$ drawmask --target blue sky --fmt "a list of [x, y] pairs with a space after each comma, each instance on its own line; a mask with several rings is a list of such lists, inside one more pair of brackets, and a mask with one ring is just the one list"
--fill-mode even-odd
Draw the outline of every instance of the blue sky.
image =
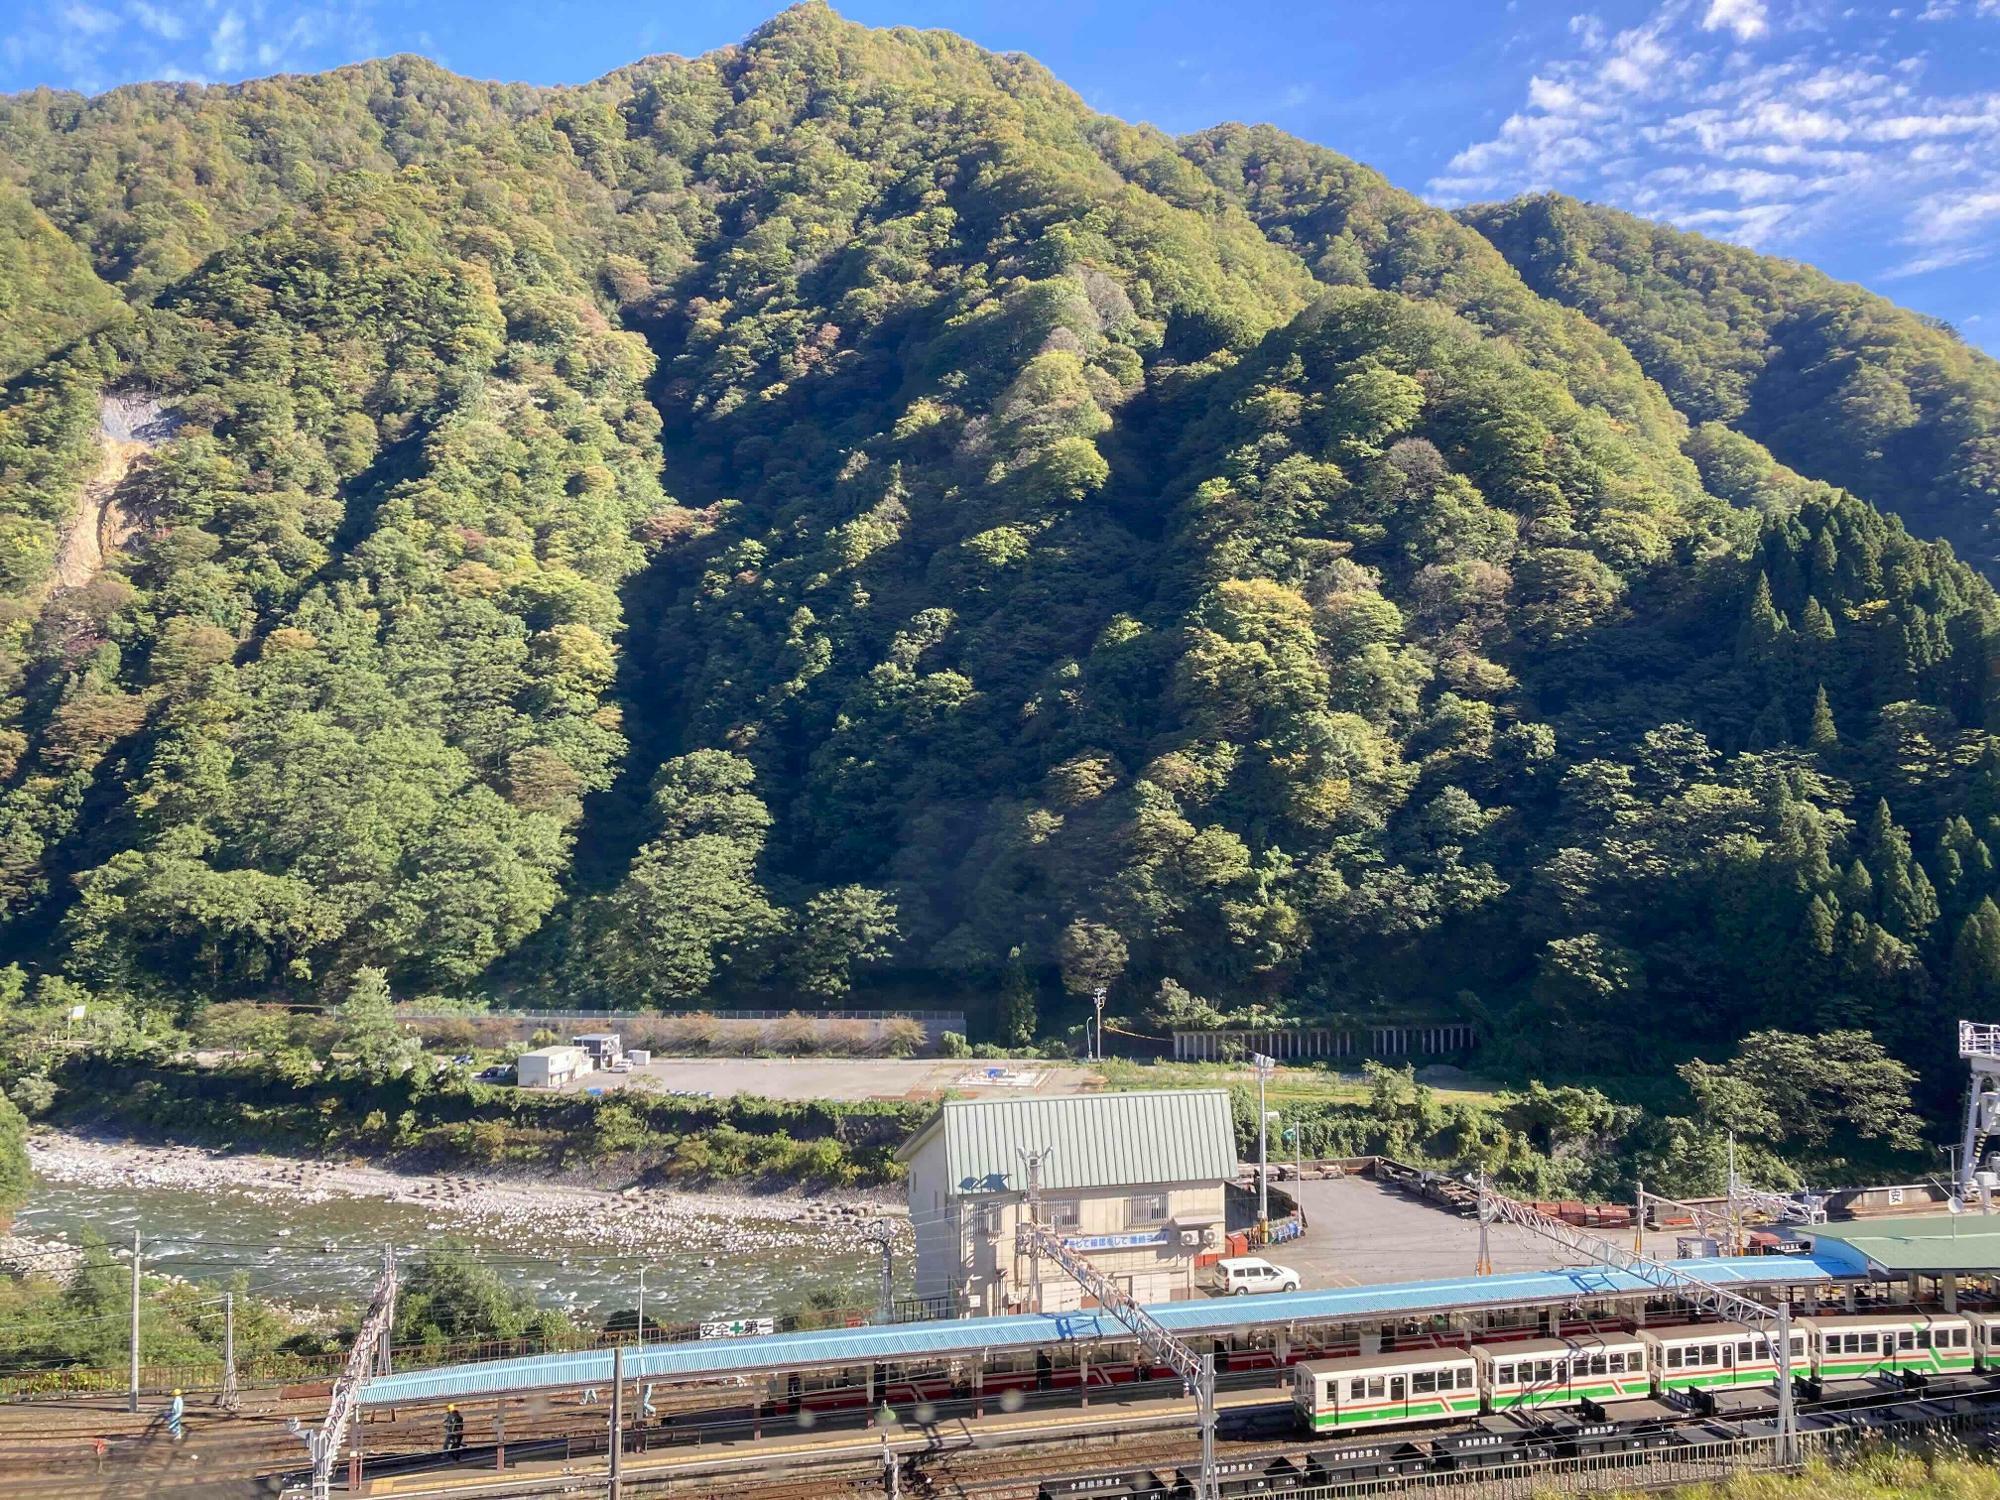
[[[1550, 186], [1813, 263], [1953, 323], [1972, 341], [2000, 353], [2000, 0], [1439, 0], [931, 0], [849, 0], [836, 8], [862, 22], [947, 27], [990, 47], [1033, 54], [1101, 110], [1180, 133], [1226, 119], [1265, 120], [1374, 165], [1399, 184], [1447, 206]], [[93, 92], [150, 77], [227, 81], [415, 50], [467, 75], [548, 83], [584, 81], [650, 52], [698, 53], [739, 39], [777, 7], [734, 0], [431, 0], [419, 6], [358, 0], [0, 0], [0, 91], [45, 84]]]

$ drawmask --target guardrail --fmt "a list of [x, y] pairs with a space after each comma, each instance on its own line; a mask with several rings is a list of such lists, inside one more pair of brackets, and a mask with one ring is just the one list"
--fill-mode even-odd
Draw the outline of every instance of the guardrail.
[[1366, 1495], [1449, 1492], [1478, 1500], [1538, 1500], [1552, 1496], [1672, 1489], [1725, 1481], [1740, 1474], [1797, 1472], [1813, 1460], [1829, 1460], [1862, 1447], [1871, 1437], [1894, 1442], [1992, 1430], [2000, 1414], [1983, 1413], [1954, 1420], [1916, 1420], [1864, 1428], [1845, 1426], [1800, 1433], [1801, 1461], [1789, 1464], [1779, 1460], [1776, 1435], [1747, 1437], [1640, 1451], [1538, 1460], [1523, 1463], [1359, 1480], [1291, 1490], [1291, 1500], [1341, 1500]]

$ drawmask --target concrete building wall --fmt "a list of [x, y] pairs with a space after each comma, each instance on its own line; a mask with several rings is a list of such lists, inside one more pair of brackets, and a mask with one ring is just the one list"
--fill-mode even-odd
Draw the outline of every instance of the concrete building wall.
[[545, 1088], [560, 1087], [585, 1070], [586, 1054], [579, 1048], [558, 1046], [533, 1050], [522, 1054], [516, 1061], [516, 1082], [523, 1088]]
[[[1069, 1191], [1044, 1195], [1044, 1215], [1066, 1237], [1160, 1235], [1162, 1243], [1084, 1250], [1091, 1263], [1141, 1301], [1179, 1300], [1193, 1295], [1195, 1257], [1217, 1244], [1182, 1245], [1182, 1231], [1220, 1230], [1224, 1220], [1224, 1186], [1218, 1183], [1170, 1184]], [[1025, 1194], [974, 1194], [963, 1199], [962, 1242], [959, 1225], [941, 1226], [933, 1239], [936, 1262], [960, 1267], [978, 1301], [962, 1310], [981, 1315], [1032, 1303], [1034, 1274], [1032, 1258], [1015, 1253], [1016, 1227], [1027, 1217]], [[1041, 1306], [1046, 1312], [1078, 1307], [1081, 1291], [1059, 1267], [1045, 1262], [1041, 1268]], [[921, 1224], [918, 1230], [919, 1294], [940, 1296], [948, 1290], [941, 1279], [932, 1286], [924, 1271], [926, 1242]], [[1164, 1200], [1165, 1219], [1150, 1216], [1159, 1203], [1137, 1205], [1137, 1198]]]
[[915, 1238], [916, 1263], [915, 1292], [919, 1298], [955, 1296], [962, 1276], [955, 1219], [959, 1206], [946, 1181], [946, 1148], [942, 1135], [935, 1135], [908, 1162], [907, 1190], [909, 1211]]

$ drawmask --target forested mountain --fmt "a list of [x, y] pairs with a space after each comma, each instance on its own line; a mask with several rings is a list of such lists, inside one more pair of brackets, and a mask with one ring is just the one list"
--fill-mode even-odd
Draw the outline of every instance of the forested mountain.
[[2000, 554], [2000, 365], [1962, 342], [1952, 330], [1799, 263], [1761, 255], [1614, 210], [1551, 194], [1467, 210], [1463, 219], [1494, 242], [1535, 291], [1581, 311], [1622, 340], [1692, 422], [1724, 424], [1766, 445], [1777, 457], [1898, 513], [1916, 534], [1949, 539], [1962, 557], [1993, 574]]
[[1471, 228], [1332, 154], [1258, 127], [1176, 139], [1094, 115], [1039, 66], [933, 33], [867, 31], [808, 4], [711, 56], [650, 59], [577, 89], [478, 86], [409, 58], [230, 88], [160, 86], [0, 100], [6, 384], [0, 394], [1, 890], [6, 957], [144, 1005], [340, 991], [362, 965], [386, 967], [398, 993], [516, 991], [615, 1005], [824, 996], [965, 1001], [1002, 1037], [1056, 1027], [1059, 996], [1105, 982], [1128, 1017], [1431, 1009], [1480, 1016], [1526, 1061], [1604, 1070], [1762, 1027], [1872, 1029], [1909, 1054], [2000, 981], [1994, 595], [1981, 577], [1873, 506], [1869, 476], [1807, 444], [1772, 459], [1741, 412], [1693, 409], [1650, 345], [1597, 308], [1563, 306]]

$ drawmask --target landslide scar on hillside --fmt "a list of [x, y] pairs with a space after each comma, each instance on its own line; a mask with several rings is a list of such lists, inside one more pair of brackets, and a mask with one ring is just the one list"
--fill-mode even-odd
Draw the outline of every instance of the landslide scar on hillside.
[[137, 462], [171, 437], [180, 424], [178, 417], [162, 408], [158, 400], [142, 392], [106, 393], [101, 400], [99, 425], [103, 449], [98, 467], [80, 488], [51, 578], [42, 590], [43, 594], [84, 586], [103, 568], [105, 557], [130, 538], [137, 525], [128, 507], [121, 502], [120, 492]]

